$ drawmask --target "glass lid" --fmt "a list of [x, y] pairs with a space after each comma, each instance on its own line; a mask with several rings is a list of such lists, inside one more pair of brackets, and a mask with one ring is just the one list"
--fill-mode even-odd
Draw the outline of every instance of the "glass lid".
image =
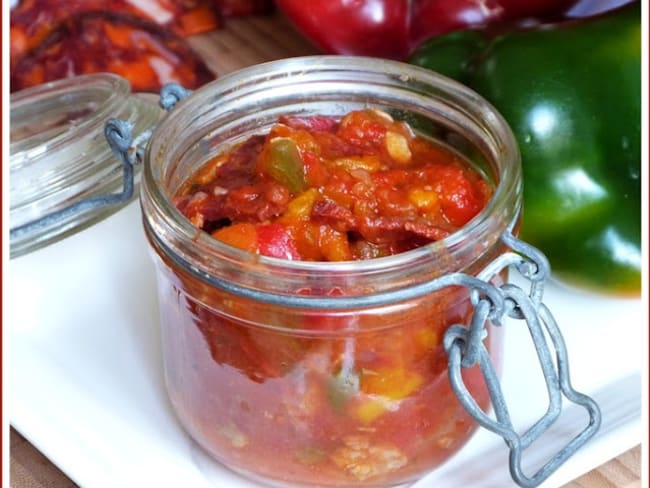
[[[59, 212], [87, 198], [121, 192], [123, 185], [122, 162], [113, 154], [104, 136], [104, 123], [111, 118], [120, 118], [132, 125], [132, 134], [136, 137], [156, 125], [163, 112], [153, 99], [143, 95], [132, 95], [128, 81], [116, 75], [103, 73], [69, 78], [37, 86], [12, 94], [10, 101], [10, 253], [12, 258], [31, 251], [78, 231], [116, 211], [130, 200], [122, 204], [87, 209], [62, 217]], [[140, 167], [135, 166], [136, 178]]]

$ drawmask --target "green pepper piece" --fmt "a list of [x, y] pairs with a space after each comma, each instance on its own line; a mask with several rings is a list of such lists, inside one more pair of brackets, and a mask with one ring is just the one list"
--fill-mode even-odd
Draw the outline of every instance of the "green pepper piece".
[[524, 209], [521, 237], [540, 248], [549, 258], [554, 272], [562, 281], [601, 292], [639, 294], [641, 278], [641, 190], [640, 177], [641, 73], [640, 69], [641, 39], [640, 5], [638, 1], [598, 16], [534, 27], [500, 31], [466, 30], [435, 38], [419, 47], [410, 61], [461, 81], [482, 95], [499, 110], [512, 128], [521, 151], [524, 180]]
[[298, 149], [295, 143], [292, 139], [284, 137], [276, 137], [271, 140], [269, 144], [269, 163], [266, 170], [271, 177], [288, 188], [294, 194], [301, 192], [307, 188], [304, 173], [304, 165]]
[[357, 373], [353, 370], [340, 369], [342, 370], [330, 379], [328, 385], [328, 396], [330, 403], [335, 411], [340, 412], [342, 411], [344, 406], [350, 398], [358, 394], [360, 381]]

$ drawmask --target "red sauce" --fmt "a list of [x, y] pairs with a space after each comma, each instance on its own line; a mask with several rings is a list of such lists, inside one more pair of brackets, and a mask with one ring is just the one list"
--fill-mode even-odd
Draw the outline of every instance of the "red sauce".
[[[413, 479], [447, 459], [465, 443], [477, 426], [457, 401], [447, 379], [447, 360], [441, 341], [450, 324], [468, 323], [472, 310], [466, 289], [448, 289], [393, 307], [378, 307], [368, 312], [299, 310], [257, 303], [214, 289], [168, 261], [160, 281], [165, 365], [169, 394], [183, 424], [202, 446], [226, 465], [250, 475], [296, 485], [338, 486], [395, 484]], [[264, 136], [255, 136], [202, 168], [176, 197], [177, 206], [194, 224], [225, 242], [251, 252], [295, 260], [360, 260], [398, 253], [438, 240], [462, 227], [484, 207], [492, 191], [482, 177], [454, 153], [412, 133], [408, 126], [374, 110], [351, 112], [340, 120], [324, 117], [284, 117]], [[463, 372], [464, 381], [481, 406], [487, 407], [488, 395], [477, 367]], [[306, 285], [295, 293], [345, 294], [345, 290], [317, 290]], [[492, 332], [486, 342], [494, 348]]]

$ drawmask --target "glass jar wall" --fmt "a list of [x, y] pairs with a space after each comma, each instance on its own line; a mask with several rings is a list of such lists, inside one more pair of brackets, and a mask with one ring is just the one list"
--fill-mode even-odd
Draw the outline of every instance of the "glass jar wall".
[[[229, 468], [279, 486], [388, 486], [412, 480], [445, 461], [465, 443], [477, 427], [458, 402], [447, 379], [447, 359], [441, 342], [446, 329], [453, 324], [468, 324], [473, 310], [468, 290], [457, 286], [425, 292], [432, 279], [457, 271], [475, 275], [505, 249], [499, 238], [519, 216], [521, 192], [519, 157], [511, 133], [499, 115], [476, 94], [436, 74], [396, 62], [362, 58], [319, 56], [285, 60], [252, 67], [208, 84], [180, 103], [154, 132], [146, 153], [141, 198], [145, 228], [157, 268], [165, 373], [170, 398], [182, 424], [199, 444]], [[341, 115], [370, 106], [410, 123], [415, 130], [450, 147], [478, 168], [495, 188], [488, 206], [461, 230], [440, 241], [394, 256], [363, 261], [328, 263], [292, 261], [253, 255], [223, 244], [190, 224], [176, 209], [171, 200], [188, 178], [210, 158], [269, 128], [280, 115]], [[465, 384], [484, 409], [490, 401], [478, 367], [464, 371]], [[488, 327], [487, 345], [497, 362], [501, 342], [495, 327]]]

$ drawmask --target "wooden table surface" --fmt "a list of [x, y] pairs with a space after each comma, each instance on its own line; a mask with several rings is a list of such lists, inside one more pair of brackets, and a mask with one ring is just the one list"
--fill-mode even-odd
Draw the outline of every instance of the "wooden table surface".
[[[270, 16], [250, 17], [228, 20], [224, 28], [217, 31], [193, 37], [190, 41], [195, 50], [204, 58], [210, 69], [221, 75], [249, 65], [286, 57], [315, 54], [316, 50], [298, 34], [279, 13]], [[10, 488], [68, 488], [77, 486], [12, 427], [10, 434]], [[568, 484], [564, 488], [640, 488], [641, 464], [640, 460], [641, 452], [639, 445]]]

